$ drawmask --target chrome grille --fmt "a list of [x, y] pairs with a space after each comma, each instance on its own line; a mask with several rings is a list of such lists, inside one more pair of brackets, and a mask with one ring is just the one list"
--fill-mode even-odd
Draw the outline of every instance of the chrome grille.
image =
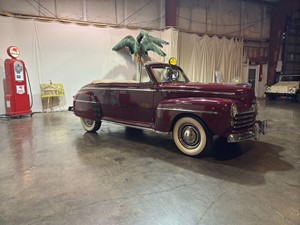
[[234, 131], [238, 131], [242, 129], [254, 128], [253, 127], [256, 121], [256, 110], [254, 109], [251, 110], [238, 113], [234, 119], [233, 120], [233, 129]]

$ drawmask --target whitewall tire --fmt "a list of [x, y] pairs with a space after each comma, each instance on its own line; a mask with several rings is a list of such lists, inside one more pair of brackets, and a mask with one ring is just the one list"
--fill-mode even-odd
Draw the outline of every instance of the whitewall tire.
[[95, 132], [99, 130], [101, 125], [101, 121], [96, 121], [85, 118], [81, 118], [81, 123], [84, 129], [88, 132]]
[[190, 117], [183, 117], [178, 120], [175, 125], [173, 129], [173, 138], [176, 145], [180, 151], [187, 155], [192, 156], [203, 156], [205, 152], [206, 152], [210, 149], [212, 142], [212, 135], [203, 122], [197, 119]]

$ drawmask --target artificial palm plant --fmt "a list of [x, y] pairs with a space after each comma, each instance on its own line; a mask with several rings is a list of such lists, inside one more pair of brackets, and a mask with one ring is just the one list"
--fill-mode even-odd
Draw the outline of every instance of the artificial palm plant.
[[152, 51], [163, 57], [167, 55], [159, 48], [163, 48], [163, 44], [169, 44], [169, 43], [159, 38], [154, 37], [148, 34], [150, 33], [147, 32], [142, 30], [136, 38], [136, 39], [130, 35], [129, 35], [124, 38], [117, 44], [112, 48], [112, 50], [117, 51], [124, 48], [128, 48], [130, 52], [134, 57], [136, 64], [140, 66], [141, 63], [143, 58], [148, 55], [148, 51]]

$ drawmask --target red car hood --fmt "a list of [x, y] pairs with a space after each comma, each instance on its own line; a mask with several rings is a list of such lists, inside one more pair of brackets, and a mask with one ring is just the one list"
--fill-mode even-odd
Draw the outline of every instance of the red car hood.
[[164, 89], [172, 91], [173, 90], [191, 92], [193, 96], [218, 97], [235, 99], [240, 100], [244, 101], [243, 102], [251, 104], [255, 98], [254, 90], [246, 84], [218, 84], [210, 83], [212, 84], [188, 83], [165, 83], [160, 86]]

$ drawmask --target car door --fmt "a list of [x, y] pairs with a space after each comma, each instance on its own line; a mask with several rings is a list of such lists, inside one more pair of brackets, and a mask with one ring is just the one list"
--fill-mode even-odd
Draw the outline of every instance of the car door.
[[153, 94], [154, 93], [153, 84], [151, 83], [139, 83], [128, 88], [127, 92], [128, 100], [125, 106], [126, 110], [124, 114], [124, 119], [132, 122], [141, 125], [143, 124], [150, 127], [154, 120]]
[[150, 127], [153, 123], [155, 114], [155, 110], [153, 104], [153, 98], [155, 90], [153, 83], [150, 78], [145, 69], [143, 68], [141, 73], [141, 77], [135, 82], [119, 83], [110, 88], [111, 94], [115, 98], [114, 105], [114, 116], [117, 121], [128, 124], [146, 127]]
[[153, 82], [147, 72], [144, 66], [141, 68], [140, 75], [138, 78], [138, 83], [131, 86], [128, 90], [128, 95], [131, 103], [127, 105], [127, 110], [126, 119], [132, 121], [140, 126], [144, 126], [149, 127], [153, 124], [154, 120], [155, 112], [155, 108], [153, 104], [153, 99], [155, 90], [154, 87]]

